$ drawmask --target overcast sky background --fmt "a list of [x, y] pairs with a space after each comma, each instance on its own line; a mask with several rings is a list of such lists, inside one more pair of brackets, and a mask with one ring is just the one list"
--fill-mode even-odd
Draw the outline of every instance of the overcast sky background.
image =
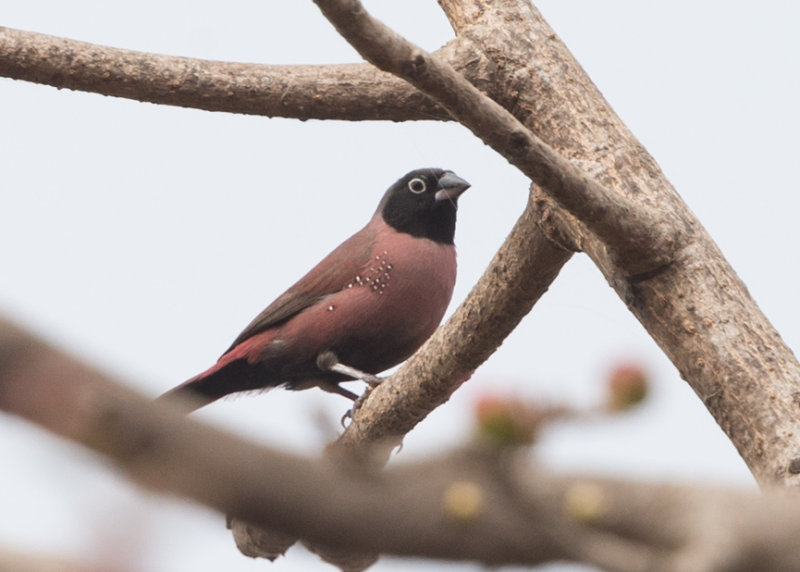
[[[451, 310], [463, 299], [521, 212], [527, 195], [526, 178], [460, 126], [434, 123], [353, 123], [270, 119], [165, 107], [0, 79], [0, 238], [3, 272], [0, 284], [0, 311], [77, 355], [121, 377], [146, 394], [155, 395], [209, 366], [253, 316], [332, 248], [367, 222], [385, 188], [410, 169], [428, 165], [452, 169], [474, 185], [461, 200], [457, 233], [459, 277]], [[536, 3], [624, 121], [641, 140], [717, 242], [790, 348], [800, 346], [797, 261], [800, 68], [800, 4], [788, 1], [668, 2], [543, 0]], [[619, 360], [639, 360], [653, 374], [654, 394], [646, 406], [618, 418], [552, 427], [534, 453], [541, 462], [564, 469], [652, 478], [688, 479], [754, 486], [746, 467], [698, 400], [585, 256], [575, 256], [525, 321], [467, 385], [408, 436], [399, 459], [432, 454], [469, 436], [472, 404], [481, 393], [496, 392], [589, 405], [601, 397], [603, 375]], [[272, 565], [239, 555], [220, 515], [189, 503], [155, 496], [129, 486], [108, 464], [17, 419], [1, 416], [0, 545], [128, 563], [130, 570], [232, 571], [330, 569], [298, 547]], [[9, 0], [0, 5], [0, 25], [137, 50], [212, 59], [270, 63], [332, 63], [360, 61], [310, 2], [275, 2]], [[208, 406], [196, 416], [273, 446], [316, 453], [333, 435], [320, 428], [320, 415], [334, 425], [348, 404], [335, 394], [275, 392]], [[453, 36], [434, 0], [367, 1], [373, 13], [423, 47], [434, 50]], [[375, 571], [406, 570], [409, 562], [383, 558]], [[415, 570], [444, 569], [441, 563], [419, 561]]]

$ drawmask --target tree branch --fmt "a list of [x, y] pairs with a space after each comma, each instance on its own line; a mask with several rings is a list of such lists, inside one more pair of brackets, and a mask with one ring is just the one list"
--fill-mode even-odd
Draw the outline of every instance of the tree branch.
[[407, 41], [379, 21], [370, 16], [358, 0], [314, 0], [323, 13], [350, 44], [366, 59], [381, 69], [401, 77], [438, 102], [456, 119], [538, 184], [563, 207], [579, 219], [608, 246], [619, 266], [632, 276], [653, 272], [671, 263], [685, 230], [680, 221], [667, 212], [651, 212], [643, 205], [605, 187], [576, 167], [531, 131], [502, 106], [489, 98], [446, 63]]
[[[536, 222], [540, 215], [531, 201], [478, 282], [448, 321], [395, 373], [374, 389], [362, 406], [354, 412], [352, 421], [340, 438], [327, 448], [327, 457], [335, 462], [344, 459], [377, 468], [386, 462], [392, 448], [402, 441], [403, 437], [436, 408], [447, 400], [502, 343], [548, 288], [572, 253], [551, 241]], [[246, 553], [271, 558], [281, 554], [293, 543], [293, 539], [280, 532], [253, 527], [249, 522], [233, 520], [232, 531], [237, 544]], [[350, 569], [358, 570], [360, 562], [371, 562], [375, 555], [343, 552], [339, 545], [336, 550], [314, 546], [314, 551], [327, 561], [346, 562]]]
[[467, 37], [473, 39], [472, 49], [486, 58], [496, 71], [493, 93], [504, 94], [497, 100], [544, 138], [597, 179], [656, 211], [662, 211], [679, 220], [679, 227], [689, 229], [687, 238], [671, 265], [660, 272], [632, 278], [585, 224], [569, 215], [543, 193], [538, 193], [536, 201], [548, 234], [564, 238], [591, 256], [612, 286], [702, 400], [762, 484], [800, 485], [800, 419], [797, 414], [797, 388], [800, 383], [800, 364], [755, 303], [747, 289], [703, 227], [664, 176], [656, 163], [620, 120], [555, 33], [528, 0], [498, 0], [489, 4], [473, 0], [440, 0], [462, 40]]
[[[535, 230], [519, 244], [531, 246], [545, 262], [540, 267], [511, 247], [483, 277], [489, 285], [493, 275], [512, 297], [521, 283], [520, 300], [504, 302], [516, 310], [508, 324], [481, 306], [463, 307], [456, 314], [471, 326], [464, 331], [445, 328], [387, 384], [372, 395], [339, 446], [380, 440], [382, 436], [403, 434], [429, 411], [423, 399], [406, 402], [390, 394], [406, 370], [436, 378], [440, 371], [457, 380], [469, 376], [469, 365], [448, 364], [448, 343], [459, 344], [485, 330], [500, 332], [512, 327], [547, 286], [569, 255], [544, 238], [586, 251], [711, 410], [762, 483], [800, 484], [796, 395], [800, 366], [760, 311], [708, 235], [672, 189], [657, 166], [618, 119], [536, 10], [526, 1], [439, 0], [461, 36], [458, 46], [475, 54], [466, 70], [470, 78], [540, 138], [603, 185], [586, 208], [539, 193], [524, 215]], [[252, 481], [240, 492], [229, 467], [220, 469], [215, 462], [245, 461], [224, 448], [231, 442], [210, 440], [218, 448], [176, 457], [187, 465], [162, 481], [150, 461], [165, 462], [181, 442], [182, 430], [163, 442], [161, 433], [151, 434], [142, 404], [127, 412], [122, 402], [73, 379], [92, 379], [96, 374], [61, 357], [24, 336], [11, 336], [0, 326], [0, 362], [0, 407], [37, 419], [45, 425], [108, 454], [152, 486], [170, 486], [227, 510], [323, 542], [339, 541], [292, 520], [288, 526], [277, 522], [289, 512], [285, 504], [270, 518], [246, 511], [252, 498], [233, 500], [237, 492], [260, 499]], [[668, 515], [662, 528], [647, 516], [660, 512], [646, 504], [609, 504], [636, 508], [637, 516], [605, 509], [588, 522], [561, 522], [551, 513], [541, 533], [555, 544], [546, 550], [622, 570], [754, 569], [791, 570], [796, 568], [795, 526], [793, 502], [780, 501], [765, 508], [752, 497], [714, 495], [702, 490], [687, 503], [663, 493], [689, 519], [693, 506], [704, 507], [690, 533]], [[609, 208], [618, 209], [616, 197], [624, 197], [623, 204], [635, 205], [634, 217], [652, 210], [665, 225], [675, 225], [680, 243], [671, 244], [669, 232], [658, 231], [665, 253], [678, 244], [680, 251], [665, 264], [637, 273], [635, 265], [644, 247], [633, 245], [633, 263], [606, 233], [606, 189], [614, 189]], [[82, 63], [63, 79], [45, 61], [47, 52], [27, 52], [16, 33], [0, 28], [0, 68], [65, 87], [85, 69], [94, 71], [90, 50], [73, 54]], [[412, 64], [403, 73], [442, 96], [450, 108], [477, 122], [478, 98], [462, 104], [450, 97], [472, 89], [453, 82], [452, 71], [413, 48], [403, 61]], [[225, 98], [201, 81], [201, 71], [183, 58], [167, 58], [189, 67], [182, 79], [150, 88], [161, 97], [182, 99], [188, 105], [205, 101], [200, 89], [210, 89], [223, 105]], [[124, 85], [155, 61], [129, 51], [121, 63], [137, 73], [114, 75], [114, 88], [127, 97]], [[458, 385], [423, 382], [421, 392], [436, 405]], [[506, 141], [549, 158], [519, 127], [511, 128]], [[203, 470], [221, 470], [212, 484], [197, 483], [198, 476], [185, 474], [192, 461]], [[400, 422], [371, 421], [371, 407], [390, 412], [400, 406]], [[620, 501], [647, 497], [645, 490], [627, 482], [619, 490]], [[603, 507], [617, 497], [605, 489], [606, 481], [590, 480], [601, 487], [601, 494], [588, 494]], [[669, 540], [668, 546], [646, 547], [648, 525]], [[339, 469], [315, 469], [301, 463], [300, 468], [328, 478]], [[273, 107], [280, 110], [280, 89], [267, 89]], [[294, 478], [290, 473], [259, 473], [259, 487], [268, 481], [264, 476]], [[370, 85], [366, 66], [352, 66], [353, 72]], [[292, 102], [297, 117], [314, 98]], [[394, 550], [366, 544], [347, 545], [360, 550]], [[521, 258], [525, 272], [507, 272]], [[582, 184], [581, 177], [567, 174], [570, 184]], [[546, 491], [547, 475], [537, 475], [537, 481]], [[44, 383], [67, 374], [67, 383]], [[295, 459], [281, 457], [278, 461], [294, 467]], [[636, 233], [616, 240], [636, 242]], [[566, 205], [581, 221], [566, 213], [559, 205]], [[569, 495], [565, 493], [550, 500], [562, 503]], [[524, 531], [541, 531], [528, 521]], [[331, 482], [312, 484], [339, 490]], [[158, 426], [165, 431], [178, 431], [170, 424]], [[488, 356], [493, 349], [489, 343], [481, 352]], [[66, 48], [55, 45], [54, 58]], [[542, 167], [544, 179], [554, 166]], [[473, 474], [461, 466], [462, 476]], [[556, 524], [566, 528], [548, 532]], [[102, 84], [102, 74], [91, 81]]]
[[[106, 376], [54, 350], [13, 325], [0, 321], [0, 408], [34, 422], [67, 439], [73, 440], [111, 459], [129, 478], [150, 489], [182, 495], [241, 519], [318, 542], [359, 550], [376, 550], [400, 554], [418, 554], [438, 558], [467, 558], [490, 562], [541, 560], [546, 544], [519, 541], [528, 535], [522, 521], [506, 503], [496, 485], [486, 482], [487, 510], [480, 521], [468, 526], [449, 523], [441, 508], [443, 491], [470, 466], [480, 471], [486, 463], [460, 455], [433, 472], [435, 465], [405, 469], [383, 475], [359, 472], [334, 463], [317, 462], [262, 448], [189, 419], [176, 410], [155, 403], [119, 386]], [[514, 552], [501, 551], [497, 545], [500, 530], [518, 539]], [[416, 478], [421, 472], [427, 474], [423, 480]]]
[[399, 465], [378, 473], [351, 466], [311, 460], [263, 448], [192, 420], [121, 387], [101, 373], [58, 352], [6, 321], [0, 321], [0, 409], [23, 417], [112, 460], [130, 479], [153, 490], [178, 494], [252, 522], [346, 550], [474, 561], [488, 565], [533, 564], [565, 559], [625, 572], [680, 572], [711, 569], [726, 572], [766, 569], [776, 572], [796, 571], [800, 552], [800, 499], [778, 495], [763, 496], [749, 492], [554, 474], [529, 468], [514, 452], [479, 449], [457, 451], [429, 460]]
[[79, 563], [66, 558], [54, 556], [46, 556], [39, 553], [27, 553], [9, 549], [0, 546], [0, 570], [20, 572], [123, 572], [123, 568], [118, 565], [111, 569]]
[[[698, 394], [762, 484], [800, 485], [800, 418], [796, 415], [800, 364], [765, 317], [711, 239], [648, 154], [625, 127], [535, 8], [526, 0], [497, 0], [491, 3], [463, 0], [455, 11], [455, 0], [442, 0], [462, 42], [468, 37], [480, 66], [493, 71], [484, 73], [482, 79], [493, 84], [492, 94], [518, 118], [592, 176], [617, 191], [621, 204], [638, 206], [631, 210], [603, 202], [604, 192], [565, 171], [542, 169], [570, 182], [560, 190], [576, 191], [588, 206], [574, 205], [550, 186], [537, 199], [542, 229], [555, 240], [587, 252], [628, 306]], [[523, 146], [535, 158], [538, 144], [499, 112], [495, 115], [475, 113], [487, 100], [446, 65], [424, 53], [369, 17], [355, 0], [316, 2], [365, 57], [403, 77], [439, 101], [458, 119], [480, 133], [489, 124], [497, 128], [487, 136], [508, 159], [520, 159], [513, 148]], [[618, 233], [602, 218], [614, 212], [622, 218]], [[655, 236], [643, 237], [652, 216], [658, 223]], [[667, 257], [648, 258], [648, 252], [668, 253]], [[665, 259], [669, 264], [638, 264]], [[526, 173], [534, 175], [537, 167], [530, 164]], [[622, 228], [631, 223], [630, 233]]]
[[41, 34], [0, 27], [0, 76], [48, 85], [155, 103], [217, 111], [302, 119], [386, 120], [400, 121], [450, 118], [441, 108], [405, 82], [365, 64], [285, 66], [232, 63], [159, 55], [102, 46]]

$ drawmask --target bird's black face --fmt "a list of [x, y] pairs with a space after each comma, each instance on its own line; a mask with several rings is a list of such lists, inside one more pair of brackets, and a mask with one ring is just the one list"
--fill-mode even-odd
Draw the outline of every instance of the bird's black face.
[[394, 183], [386, 192], [378, 207], [384, 221], [397, 230], [418, 237], [427, 238], [443, 244], [453, 244], [458, 197], [471, 185], [452, 172], [433, 168], [414, 170]]

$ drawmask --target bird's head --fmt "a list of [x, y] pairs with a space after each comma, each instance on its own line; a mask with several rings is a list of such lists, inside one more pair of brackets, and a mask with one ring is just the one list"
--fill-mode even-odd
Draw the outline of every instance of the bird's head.
[[470, 184], [450, 171], [434, 168], [425, 168], [412, 171], [398, 180], [387, 190], [378, 207], [377, 211], [388, 224], [398, 231], [444, 244], [453, 244], [458, 197], [469, 188]]

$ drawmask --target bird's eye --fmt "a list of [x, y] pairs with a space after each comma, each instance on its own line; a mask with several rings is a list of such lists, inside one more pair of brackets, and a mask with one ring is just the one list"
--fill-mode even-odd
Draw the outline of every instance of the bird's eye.
[[419, 194], [423, 193], [426, 189], [426, 184], [424, 180], [420, 178], [412, 178], [408, 183], [408, 188], [412, 193]]

